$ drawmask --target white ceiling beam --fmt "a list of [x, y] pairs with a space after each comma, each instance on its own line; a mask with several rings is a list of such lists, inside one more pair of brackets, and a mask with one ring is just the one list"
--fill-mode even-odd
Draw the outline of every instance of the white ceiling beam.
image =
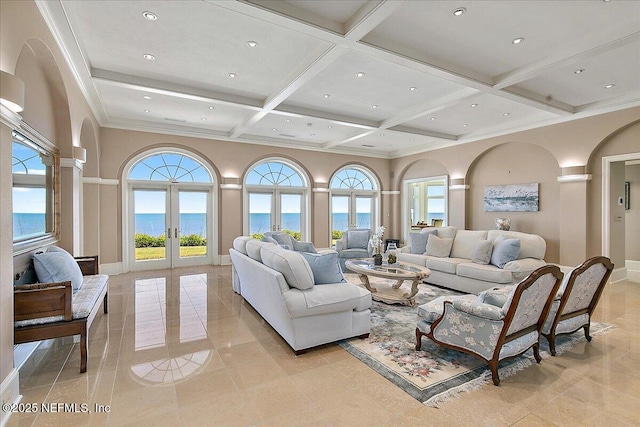
[[381, 23], [391, 16], [407, 0], [384, 0], [377, 3], [373, 2], [367, 2], [344, 24], [344, 34], [346, 39], [355, 41], [359, 40], [373, 30]]
[[327, 120], [337, 125], [345, 126], [363, 129], [377, 129], [379, 124], [377, 121], [355, 118], [348, 116], [341, 115], [318, 111], [305, 108], [286, 105], [282, 105], [272, 111], [272, 113], [292, 117]]
[[395, 126], [387, 129], [393, 131], [412, 134], [420, 136], [426, 136], [442, 140], [454, 141], [458, 139], [456, 135], [453, 135], [434, 131], [430, 131], [411, 127], [405, 126]]
[[615, 36], [620, 38], [608, 38], [609, 41], [603, 41], [600, 34], [598, 40], [601, 44], [595, 45], [591, 39], [583, 40], [580, 43], [562, 51], [555, 52], [541, 60], [500, 75], [494, 81], [494, 88], [502, 89], [536, 77], [557, 68], [569, 65], [578, 61], [594, 57], [608, 51], [636, 42], [640, 41], [640, 33], [635, 26], [633, 32], [629, 33], [627, 28], [617, 28]]

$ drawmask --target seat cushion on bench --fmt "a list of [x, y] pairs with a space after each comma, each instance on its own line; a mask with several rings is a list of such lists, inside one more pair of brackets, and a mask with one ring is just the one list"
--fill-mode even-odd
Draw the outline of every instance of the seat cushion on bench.
[[[72, 295], [72, 319], [80, 319], [88, 317], [95, 305], [101, 303], [98, 300], [103, 290], [108, 283], [109, 275], [89, 275], [84, 277], [83, 283], [80, 289]], [[64, 321], [64, 315], [52, 316], [34, 319], [24, 320], [14, 322], [14, 327], [21, 327], [51, 323], [60, 321]]]

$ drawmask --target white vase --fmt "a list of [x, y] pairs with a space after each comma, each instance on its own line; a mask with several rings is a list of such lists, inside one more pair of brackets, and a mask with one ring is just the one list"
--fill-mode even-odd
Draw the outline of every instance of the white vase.
[[496, 228], [497, 230], [501, 230], [508, 231], [510, 230], [511, 223], [510, 218], [496, 218], [495, 220]]

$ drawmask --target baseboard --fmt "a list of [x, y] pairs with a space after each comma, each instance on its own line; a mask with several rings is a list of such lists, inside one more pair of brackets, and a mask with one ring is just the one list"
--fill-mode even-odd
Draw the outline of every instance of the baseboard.
[[626, 260], [627, 274], [627, 279], [631, 281], [638, 282], [640, 282], [640, 261], [634, 260]]
[[611, 275], [610, 278], [610, 283], [614, 283], [622, 281], [627, 279], [627, 267], [622, 267], [613, 270]]
[[230, 255], [221, 255], [220, 258], [220, 265], [231, 265], [231, 260]]
[[[5, 404], [17, 404], [21, 401], [22, 397], [19, 392], [19, 375], [18, 370], [14, 368], [0, 384], [0, 394], [2, 406], [4, 409]], [[12, 412], [2, 409], [0, 412], [0, 427], [4, 427], [8, 422]]]
[[111, 275], [115, 275], [123, 273], [123, 264], [122, 262], [118, 262], [116, 263], [100, 264], [100, 273], [102, 274]]

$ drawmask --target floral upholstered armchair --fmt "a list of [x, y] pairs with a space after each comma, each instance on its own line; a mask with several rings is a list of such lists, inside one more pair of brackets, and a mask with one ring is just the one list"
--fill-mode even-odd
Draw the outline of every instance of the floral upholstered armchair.
[[[420, 306], [418, 312], [421, 318], [416, 327], [416, 350], [420, 350], [422, 336], [426, 336], [436, 343], [480, 358], [488, 364], [492, 374], [493, 384], [499, 385], [498, 365], [501, 360], [519, 355], [532, 348], [537, 362], [541, 361], [539, 350], [540, 333], [563, 275], [557, 266], [547, 265], [536, 270], [521, 282], [512, 288], [506, 296], [506, 300], [497, 298], [496, 305], [492, 304], [493, 300], [485, 294], [477, 296], [469, 295], [458, 297], [441, 297], [440, 307], [435, 307], [433, 303]], [[479, 301], [485, 297], [487, 302]]]
[[349, 259], [371, 257], [373, 254], [373, 249], [370, 243], [373, 233], [371, 229], [361, 229], [355, 228], [346, 230], [341, 238], [336, 241], [335, 249], [339, 255], [339, 261], [343, 272], [346, 272], [345, 262]]
[[551, 354], [556, 356], [555, 339], [557, 335], [568, 334], [583, 328], [587, 340], [592, 341], [589, 333], [591, 317], [604, 288], [612, 272], [614, 266], [609, 258], [599, 256], [587, 260], [565, 277], [551, 306], [550, 311], [542, 330], [542, 335], [548, 340]]

